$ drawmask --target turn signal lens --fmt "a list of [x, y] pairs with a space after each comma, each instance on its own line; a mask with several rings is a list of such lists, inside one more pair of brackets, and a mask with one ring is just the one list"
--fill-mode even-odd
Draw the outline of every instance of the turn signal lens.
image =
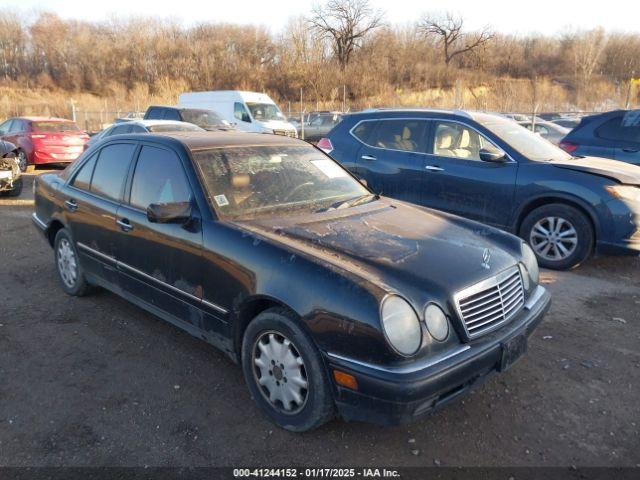
[[335, 380], [337, 384], [353, 390], [358, 390], [358, 386], [356, 378], [354, 376], [338, 370], [333, 370], [333, 375]]

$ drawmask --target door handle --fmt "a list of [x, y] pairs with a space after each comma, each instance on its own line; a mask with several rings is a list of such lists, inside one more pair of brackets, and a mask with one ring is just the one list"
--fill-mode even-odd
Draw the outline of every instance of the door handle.
[[640, 150], [631, 148], [623, 148], [622, 150], [627, 153], [638, 153]]
[[69, 211], [73, 212], [77, 210], [78, 209], [78, 205], [76, 201], [74, 199], [70, 199], [66, 201], [65, 200], [65, 205]]
[[116, 222], [120, 227], [123, 232], [127, 232], [132, 231], [133, 227], [128, 220], [128, 219], [124, 218], [126, 219], [117, 220], [117, 222]]
[[442, 168], [437, 166], [431, 165], [429, 165], [425, 167], [426, 170], [433, 171], [444, 171], [444, 168]]
[[375, 161], [376, 159], [376, 157], [375, 156], [367, 155], [363, 155], [362, 154], [361, 159], [371, 161]]

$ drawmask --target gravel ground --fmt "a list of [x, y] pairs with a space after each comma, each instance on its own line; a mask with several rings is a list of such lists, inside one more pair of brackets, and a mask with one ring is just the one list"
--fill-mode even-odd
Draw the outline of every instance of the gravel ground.
[[640, 353], [640, 260], [636, 258], [595, 258], [573, 272], [543, 272], [542, 279], [553, 295], [553, 307], [531, 339], [528, 354], [503, 375], [494, 377], [473, 394], [414, 425], [388, 428], [336, 420], [316, 431], [300, 435], [280, 430], [266, 420], [251, 400], [239, 368], [212, 347], [105, 291], [83, 298], [67, 297], [58, 285], [51, 250], [31, 224], [31, 176], [26, 176], [27, 186], [19, 199], [0, 198], [0, 280], [3, 292], [0, 319], [0, 466], [284, 466], [292, 463], [309, 466], [350, 465], [441, 466], [640, 466]]

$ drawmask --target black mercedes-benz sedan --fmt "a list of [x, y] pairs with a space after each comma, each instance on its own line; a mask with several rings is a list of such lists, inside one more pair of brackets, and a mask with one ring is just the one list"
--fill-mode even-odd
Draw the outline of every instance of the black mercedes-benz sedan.
[[216, 346], [242, 365], [247, 384], [258, 405], [277, 425], [296, 432], [315, 428], [338, 413], [344, 418], [388, 424], [413, 420], [464, 394], [488, 376], [506, 369], [526, 350], [527, 339], [546, 313], [551, 297], [539, 283], [536, 256], [523, 241], [508, 233], [448, 214], [375, 195], [320, 150], [301, 141], [279, 136], [242, 133], [186, 133], [114, 136], [95, 144], [61, 174], [43, 174], [36, 179], [34, 222], [54, 249], [55, 263], [63, 290], [71, 295], [86, 295], [95, 286], [103, 287]]

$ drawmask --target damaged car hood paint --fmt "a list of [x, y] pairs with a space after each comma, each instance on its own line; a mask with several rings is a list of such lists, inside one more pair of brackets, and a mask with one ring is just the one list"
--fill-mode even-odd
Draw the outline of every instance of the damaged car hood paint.
[[614, 160], [594, 157], [585, 157], [583, 158], [577, 158], [570, 160], [556, 160], [549, 162], [553, 165], [562, 168], [585, 172], [597, 175], [615, 180], [623, 184], [634, 185], [640, 185], [640, 170], [637, 166]]
[[[262, 219], [239, 223], [242, 227], [303, 252], [307, 252], [360, 275], [377, 284], [386, 284], [388, 289], [398, 285], [411, 285], [424, 290], [454, 291], [491, 276], [515, 264], [516, 260], [507, 249], [517, 249], [520, 241], [513, 237], [511, 244], [505, 245], [503, 232], [461, 218], [396, 201], [383, 199], [373, 203], [330, 214], [319, 214], [303, 219]], [[490, 258], [488, 262], [483, 262], [487, 254]]]

